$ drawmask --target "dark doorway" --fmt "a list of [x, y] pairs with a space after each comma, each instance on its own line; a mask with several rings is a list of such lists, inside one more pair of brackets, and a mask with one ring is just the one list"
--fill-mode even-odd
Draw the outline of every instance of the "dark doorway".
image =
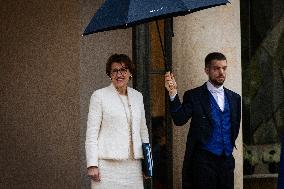
[[273, 189], [277, 188], [278, 169], [280, 158], [281, 145], [280, 137], [283, 133], [283, 128], [284, 119], [283, 115], [284, 109], [284, 84], [283, 69], [284, 53], [283, 49], [284, 45], [284, 0], [278, 0], [271, 1], [261, 0], [255, 1], [251, 0], [240, 0], [241, 25], [242, 63], [242, 118], [244, 151], [244, 161], [243, 165], [244, 175], [244, 189], [254, 189], [252, 188], [264, 189], [268, 188]]
[[[144, 97], [144, 104], [146, 113], [146, 117], [151, 139], [154, 164], [154, 175], [151, 181], [145, 181], [145, 188], [150, 189], [150, 188], [161, 189], [171, 189], [173, 184], [172, 179], [173, 178], [172, 173], [172, 129], [171, 120], [168, 111], [168, 97], [164, 86], [165, 60], [170, 68], [172, 63], [171, 58], [171, 51], [172, 23], [172, 19], [167, 19], [158, 21], [158, 28], [156, 22], [153, 22], [137, 26], [133, 30], [133, 60], [136, 65], [136, 74], [133, 83], [134, 87], [142, 93]], [[160, 46], [162, 42], [163, 48]], [[162, 50], [164, 48], [164, 56]]]

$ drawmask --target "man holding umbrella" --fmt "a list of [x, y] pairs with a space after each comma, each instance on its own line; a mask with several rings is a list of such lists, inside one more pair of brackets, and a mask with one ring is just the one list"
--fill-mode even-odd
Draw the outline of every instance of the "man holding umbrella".
[[181, 104], [177, 91], [177, 86], [173, 74], [167, 72], [165, 75], [165, 86], [169, 93], [170, 99], [170, 111], [175, 125], [180, 126], [186, 124], [191, 117], [190, 127], [187, 139], [186, 149], [183, 166], [183, 189], [234, 189], [234, 175], [235, 161], [232, 155], [233, 149], [237, 137], [239, 132], [241, 113], [241, 97], [236, 93], [224, 87], [223, 84], [226, 78], [227, 61], [225, 56], [221, 53], [215, 52], [207, 55], [205, 59], [205, 72], [208, 76], [208, 81], [199, 87], [186, 91], [183, 97], [183, 101]]

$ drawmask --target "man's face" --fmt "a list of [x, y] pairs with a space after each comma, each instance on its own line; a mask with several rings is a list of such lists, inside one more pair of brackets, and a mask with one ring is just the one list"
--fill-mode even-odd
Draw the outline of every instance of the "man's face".
[[219, 86], [223, 85], [224, 82], [226, 78], [227, 62], [226, 60], [212, 60], [210, 64], [205, 69], [205, 71], [208, 76], [211, 83], [215, 86]]

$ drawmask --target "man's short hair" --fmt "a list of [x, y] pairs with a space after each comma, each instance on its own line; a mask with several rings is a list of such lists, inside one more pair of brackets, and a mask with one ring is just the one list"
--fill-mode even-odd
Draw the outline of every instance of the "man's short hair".
[[211, 62], [214, 60], [226, 60], [226, 59], [225, 55], [219, 52], [213, 52], [211, 53], [210, 53], [206, 56], [205, 61], [205, 66], [206, 68], [210, 66]]

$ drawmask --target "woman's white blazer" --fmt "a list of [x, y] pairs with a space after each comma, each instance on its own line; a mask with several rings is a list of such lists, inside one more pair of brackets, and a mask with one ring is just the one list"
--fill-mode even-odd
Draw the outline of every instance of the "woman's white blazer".
[[[97, 90], [92, 94], [89, 107], [85, 145], [86, 155], [87, 167], [94, 166], [98, 166], [98, 159], [105, 159], [124, 160], [129, 158], [129, 147], [130, 145], [129, 128], [124, 107], [113, 84], [110, 85], [110, 86]], [[142, 142], [148, 143], [149, 139], [148, 130], [146, 125], [144, 105], [143, 102], [143, 97], [141, 93], [132, 88], [128, 87], [127, 89], [129, 102], [132, 113], [132, 135], [134, 159], [143, 159]]]

